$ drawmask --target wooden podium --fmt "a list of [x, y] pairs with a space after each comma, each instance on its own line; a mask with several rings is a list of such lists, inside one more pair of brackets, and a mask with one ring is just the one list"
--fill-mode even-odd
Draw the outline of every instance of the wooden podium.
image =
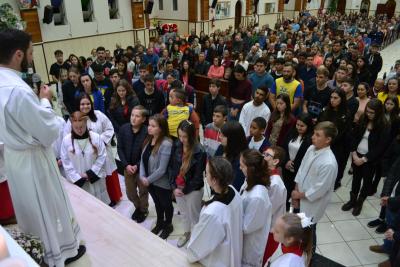
[[21, 19], [26, 22], [26, 29], [25, 31], [32, 35], [32, 43], [37, 43], [42, 42], [42, 38], [37, 8], [33, 8], [31, 9], [20, 9], [20, 11]]

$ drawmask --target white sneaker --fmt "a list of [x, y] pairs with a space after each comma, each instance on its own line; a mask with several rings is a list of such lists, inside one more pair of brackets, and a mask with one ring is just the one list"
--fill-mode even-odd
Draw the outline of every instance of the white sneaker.
[[178, 239], [177, 246], [179, 248], [183, 247], [188, 241], [189, 241], [191, 233], [190, 232], [186, 232]]

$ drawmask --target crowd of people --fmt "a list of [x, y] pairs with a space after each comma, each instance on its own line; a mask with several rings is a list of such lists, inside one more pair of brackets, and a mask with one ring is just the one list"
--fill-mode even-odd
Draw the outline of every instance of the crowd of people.
[[[376, 194], [381, 177], [386, 177], [381, 195], [382, 207], [379, 217], [367, 224], [379, 233], [385, 233], [385, 244], [369, 248], [376, 252], [389, 254], [391, 258], [378, 266], [399, 266], [399, 189], [393, 190], [399, 180], [400, 140], [400, 60], [395, 62], [394, 70], [378, 78], [383, 63], [379, 50], [400, 36], [400, 18], [383, 16], [367, 17], [355, 13], [347, 15], [334, 14], [315, 17], [304, 11], [299, 18], [278, 20], [274, 27], [256, 25], [216, 31], [208, 35], [203, 32], [198, 37], [194, 31], [187, 37], [180, 36], [172, 30], [161, 35], [145, 47], [139, 42], [123, 50], [119, 44], [113, 53], [101, 46], [92, 50], [90, 58], [71, 54], [66, 61], [61, 50], [54, 51], [56, 62], [50, 67], [50, 75], [57, 88], [57, 97], [62, 116], [51, 121], [52, 134], [58, 137], [39, 141], [51, 146], [59, 167], [68, 181], [82, 188], [108, 205], [115, 206], [122, 196], [117, 173], [124, 174], [127, 196], [136, 208], [131, 218], [141, 224], [149, 214], [149, 194], [154, 201], [157, 219], [151, 231], [166, 240], [174, 229], [172, 221], [175, 207], [183, 219], [184, 234], [178, 240], [177, 247], [187, 247], [188, 259], [206, 266], [265, 266], [280, 244], [283, 255], [271, 262], [271, 266], [310, 266], [316, 247], [316, 228], [326, 209], [333, 192], [340, 187], [349, 157], [351, 161], [349, 172], [353, 176], [349, 200], [341, 207], [344, 212], [351, 211], [354, 216], [360, 215], [366, 197]], [[35, 145], [35, 140], [22, 136], [13, 138], [0, 132], [0, 137], [5, 144], [12, 143], [14, 159], [19, 159], [20, 138]], [[210, 93], [200, 98], [196, 93], [197, 75], [208, 76]], [[49, 108], [45, 99], [52, 99], [45, 85], [37, 92], [43, 105]], [[14, 206], [18, 222], [25, 229], [33, 229], [22, 221], [21, 203]], [[11, 197], [18, 200], [17, 182], [10, 182]], [[0, 64], [9, 66], [10, 55], [3, 55], [0, 48]], [[228, 95], [221, 95], [222, 83], [228, 83]], [[15, 180], [19, 170], [15, 169], [6, 175]], [[79, 226], [72, 225], [70, 230], [78, 236]], [[31, 116], [49, 115], [40, 109]], [[211, 191], [210, 199], [203, 200], [205, 190]], [[13, 112], [17, 107], [7, 106], [7, 112]], [[35, 126], [46, 124], [45, 118]], [[117, 157], [111, 152], [116, 145]], [[46, 254], [47, 261], [55, 256]], [[14, 125], [10, 132], [20, 129]], [[84, 250], [76, 244], [73, 249]], [[45, 129], [32, 129], [40, 133]]]

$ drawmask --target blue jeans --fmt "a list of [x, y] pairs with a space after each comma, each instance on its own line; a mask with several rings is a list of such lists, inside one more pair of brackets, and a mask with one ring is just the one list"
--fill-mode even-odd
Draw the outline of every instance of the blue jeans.
[[[396, 214], [393, 213], [390, 209], [386, 209], [386, 221], [387, 225], [393, 225], [393, 222], [394, 224]], [[384, 241], [382, 246], [385, 252], [385, 253], [390, 254], [392, 250], [393, 242], [392, 240], [385, 239], [382, 241]]]

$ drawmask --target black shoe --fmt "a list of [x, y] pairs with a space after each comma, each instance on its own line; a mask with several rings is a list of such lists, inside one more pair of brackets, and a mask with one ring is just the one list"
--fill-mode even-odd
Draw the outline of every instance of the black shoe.
[[110, 207], [112, 207], [116, 206], [117, 203], [115, 201], [111, 201], [109, 204]]
[[167, 225], [166, 225], [160, 235], [161, 238], [165, 240], [166, 239], [168, 238], [171, 233], [172, 233], [174, 229], [173, 230], [173, 225], [171, 224]]
[[334, 187], [334, 191], [335, 191], [341, 187], [341, 182], [336, 182], [338, 183], [335, 183]]
[[352, 214], [353, 216], [357, 216], [360, 215], [363, 205], [363, 203], [365, 200], [365, 198], [363, 197], [359, 197], [356, 202], [353, 209]]
[[384, 222], [376, 228], [375, 232], [379, 234], [382, 234], [386, 232], [387, 228], [388, 228], [386, 223]]
[[163, 228], [163, 224], [158, 224], [157, 222], [156, 226], [150, 231], [154, 234], [157, 235], [162, 231], [164, 227]]
[[138, 217], [140, 210], [139, 209], [135, 209], [135, 210], [131, 217], [133, 221], [134, 219], [136, 221]]
[[352, 209], [355, 205], [357, 198], [358, 197], [354, 194], [350, 192], [350, 200], [344, 204], [341, 208], [343, 211], [348, 211]]
[[137, 223], [142, 223], [147, 217], [149, 213], [148, 211], [143, 212], [139, 211], [138, 213], [137, 220], [136, 218]]
[[67, 265], [77, 260], [82, 257], [85, 253], [86, 251], [86, 247], [84, 245], [80, 245], [78, 249], [78, 252], [76, 256], [69, 258], [65, 260], [65, 265]]
[[374, 228], [379, 226], [385, 222], [381, 219], [379, 218], [374, 220], [373, 220], [369, 222], [368, 222], [367, 226], [370, 228]]

